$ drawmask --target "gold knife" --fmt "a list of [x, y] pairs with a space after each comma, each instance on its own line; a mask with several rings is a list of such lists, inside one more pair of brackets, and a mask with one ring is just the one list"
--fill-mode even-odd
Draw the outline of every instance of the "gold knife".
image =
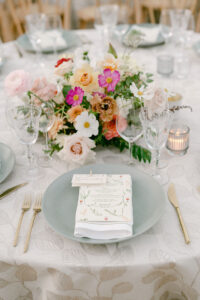
[[183, 231], [184, 236], [186, 244], [189, 244], [190, 242], [190, 240], [184, 223], [180, 210], [178, 200], [177, 198], [175, 189], [174, 184], [170, 184], [168, 190], [168, 196], [169, 200], [175, 208], [178, 216], [182, 231]]
[[0, 200], [7, 195], [11, 193], [24, 186], [28, 183], [26, 181], [25, 183], [19, 184], [8, 189], [4, 191], [4, 192], [0, 194]]

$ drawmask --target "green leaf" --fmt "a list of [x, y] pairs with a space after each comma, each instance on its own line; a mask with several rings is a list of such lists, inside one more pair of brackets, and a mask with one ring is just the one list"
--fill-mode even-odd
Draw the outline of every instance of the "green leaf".
[[70, 85], [65, 85], [63, 88], [63, 95], [66, 99], [66, 97], [68, 93], [72, 88], [72, 86]]
[[67, 80], [71, 79], [70, 78], [73, 74], [73, 72], [71, 71], [65, 74], [64, 75], [64, 76], [66, 79]]
[[134, 144], [132, 148], [132, 154], [134, 158], [140, 161], [142, 161], [146, 163], [148, 161], [150, 164], [151, 160], [151, 152], [148, 150], [138, 145]]
[[118, 56], [117, 53], [115, 49], [110, 42], [109, 45], [108, 53], [112, 54], [117, 60]]

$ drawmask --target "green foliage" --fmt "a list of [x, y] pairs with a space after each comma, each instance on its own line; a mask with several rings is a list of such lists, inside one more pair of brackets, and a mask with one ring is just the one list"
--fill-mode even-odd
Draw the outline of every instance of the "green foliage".
[[66, 85], [63, 87], [63, 92], [62, 90], [63, 93], [63, 97], [64, 95], [65, 99], [68, 93], [72, 88], [72, 86], [70, 85]]
[[89, 59], [88, 51], [84, 51], [86, 52], [83, 52], [83, 60], [90, 62], [90, 57]]
[[117, 60], [118, 56], [117, 53], [115, 49], [110, 42], [109, 45], [108, 53], [112, 54]]
[[86, 96], [83, 96], [83, 100], [81, 104], [82, 107], [86, 109], [89, 109], [90, 105], [89, 101], [88, 101]]
[[140, 161], [142, 161], [142, 159], [145, 163], [148, 162], [150, 163], [151, 161], [151, 152], [148, 150], [142, 147], [135, 144], [134, 144], [132, 148], [132, 154], [134, 158]]
[[71, 71], [65, 74], [64, 75], [65, 78], [68, 82], [70, 78], [72, 75], [73, 77], [73, 72]]
[[49, 148], [50, 149], [45, 151], [47, 154], [48, 152], [51, 157], [55, 151], [58, 152], [62, 150], [63, 148], [59, 143], [55, 143], [55, 141], [51, 140], [50, 139], [48, 143], [49, 147]]

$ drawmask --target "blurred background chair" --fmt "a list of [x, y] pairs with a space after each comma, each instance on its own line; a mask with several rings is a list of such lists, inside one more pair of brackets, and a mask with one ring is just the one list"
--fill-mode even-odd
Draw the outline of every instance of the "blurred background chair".
[[[40, 12], [48, 15], [53, 14], [57, 14], [61, 16], [62, 21], [64, 29], [70, 29], [71, 23], [71, 4], [72, 0], [64, 0], [66, 1], [58, 0], [53, 1], [49, 0], [34, 0], [36, 1], [28, 0], [6, 0], [6, 3], [2, 4], [4, 11], [3, 15], [5, 13], [10, 16], [9, 21], [12, 26], [12, 32], [13, 30], [12, 39], [13, 39], [25, 32], [25, 15]], [[3, 26], [1, 24], [2, 36], [5, 37], [7, 33], [5, 32], [6, 28], [5, 21], [4, 19]], [[5, 41], [10, 40], [10, 38], [2, 38]], [[1, 13], [0, 16], [1, 19]]]
[[[95, 19], [95, 15], [96, 7], [102, 4], [118, 4], [120, 7], [119, 11], [123, 12], [126, 10], [127, 10], [128, 16], [127, 23], [128, 23], [134, 19], [134, 11], [132, 5], [130, 5], [134, 2], [131, 0], [107, 0], [106, 2], [104, 1], [98, 0], [94, 0], [94, 5], [84, 7], [81, 9], [77, 11], [77, 15], [81, 30], [82, 29], [89, 27], [91, 27], [93, 24]], [[119, 16], [119, 24], [120, 22], [120, 14]]]
[[141, 23], [149, 21], [152, 23], [156, 23], [156, 12], [160, 12], [163, 9], [190, 9], [194, 15], [198, 0], [135, 0], [135, 1], [137, 8], [137, 13], [139, 16], [139, 18], [137, 18], [137, 23]]

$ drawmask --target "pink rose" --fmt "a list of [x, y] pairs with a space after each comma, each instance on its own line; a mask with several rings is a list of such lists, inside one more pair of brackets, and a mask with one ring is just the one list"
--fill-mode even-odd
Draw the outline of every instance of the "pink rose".
[[[46, 78], [39, 78], [35, 80], [31, 89], [32, 92], [34, 93], [43, 100], [46, 101], [47, 101], [54, 98], [57, 94], [57, 88], [55, 84], [49, 83], [47, 82]], [[40, 104], [40, 101], [35, 97], [33, 100], [36, 104]]]
[[23, 70], [16, 70], [12, 72], [5, 78], [4, 85], [6, 92], [9, 96], [13, 96], [22, 94], [30, 89], [31, 85], [31, 77], [29, 73]]
[[95, 152], [91, 150], [91, 149], [95, 147], [95, 142], [87, 137], [82, 137], [77, 134], [74, 134], [70, 136], [62, 135], [64, 136], [58, 136], [58, 140], [63, 147], [63, 149], [57, 154], [61, 157], [60, 158], [68, 162], [68, 163], [73, 162], [82, 165], [87, 162], [94, 160], [95, 156]]
[[145, 105], [148, 109], [150, 114], [158, 113], [162, 113], [168, 106], [168, 99], [166, 94], [163, 89], [159, 88], [155, 88], [154, 93], [154, 94], [151, 100], [145, 101]]

